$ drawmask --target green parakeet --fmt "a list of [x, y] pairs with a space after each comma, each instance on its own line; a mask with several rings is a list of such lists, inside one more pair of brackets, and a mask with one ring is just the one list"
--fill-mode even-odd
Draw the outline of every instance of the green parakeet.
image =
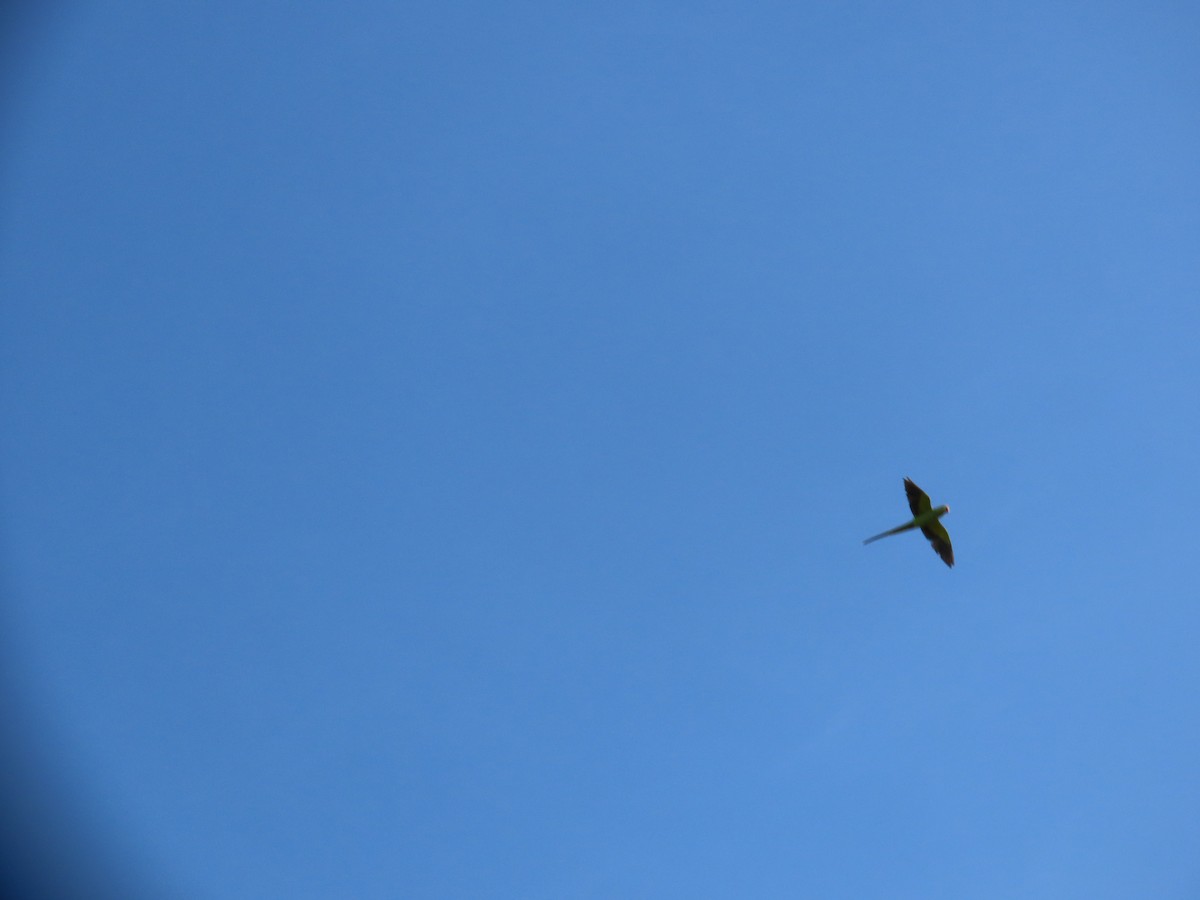
[[914, 517], [911, 521], [865, 540], [863, 544], [868, 544], [881, 538], [918, 528], [931, 543], [935, 551], [948, 567], [953, 567], [954, 563], [953, 551], [949, 535], [938, 519], [949, 512], [949, 506], [944, 505], [934, 508], [927, 494], [906, 477], [904, 483], [909, 505]]

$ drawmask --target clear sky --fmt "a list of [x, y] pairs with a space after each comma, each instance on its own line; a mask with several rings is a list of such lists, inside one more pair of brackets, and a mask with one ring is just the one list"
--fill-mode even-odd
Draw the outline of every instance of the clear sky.
[[[41, 809], [41, 852], [81, 861], [78, 881], [120, 873], [151, 896], [196, 899], [466, 897], [1193, 898], [1200, 895], [1200, 478], [1200, 14], [1187, 2], [842, 3], [234, 2], [182, 4], [69, 2], [21, 24], [18, 59], [5, 61], [0, 173], [0, 527], [8, 757], [6, 791]], [[946, 504], [958, 566], [947, 569], [917, 533], [860, 543], [907, 518], [905, 475]]]

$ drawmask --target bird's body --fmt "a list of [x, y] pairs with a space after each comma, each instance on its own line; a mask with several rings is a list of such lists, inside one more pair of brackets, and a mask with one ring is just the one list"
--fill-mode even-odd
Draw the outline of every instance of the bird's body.
[[953, 550], [948, 533], [939, 520], [944, 515], [949, 512], [949, 507], [945, 505], [933, 507], [929, 498], [916, 484], [906, 477], [904, 483], [913, 519], [904, 524], [866, 539], [863, 544], [868, 544], [881, 538], [919, 528], [924, 536], [928, 539], [939, 556], [950, 568], [954, 566]]

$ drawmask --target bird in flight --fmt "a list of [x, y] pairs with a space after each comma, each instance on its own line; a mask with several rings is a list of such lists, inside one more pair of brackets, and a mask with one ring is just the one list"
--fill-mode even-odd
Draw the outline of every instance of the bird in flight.
[[909, 479], [905, 477], [904, 484], [913, 519], [904, 524], [876, 535], [865, 540], [863, 544], [868, 544], [881, 538], [913, 529], [920, 528], [922, 533], [931, 543], [935, 551], [948, 567], [953, 567], [954, 563], [953, 551], [949, 535], [938, 519], [949, 512], [949, 506], [944, 505], [934, 508], [927, 494]]

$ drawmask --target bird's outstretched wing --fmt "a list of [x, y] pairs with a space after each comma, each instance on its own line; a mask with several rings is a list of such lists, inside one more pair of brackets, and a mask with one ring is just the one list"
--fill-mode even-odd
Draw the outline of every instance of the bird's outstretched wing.
[[910, 508], [914, 516], [918, 516], [931, 510], [931, 501], [927, 494], [923, 491], [913, 482], [908, 478], [904, 478], [904, 484]]
[[[935, 521], [921, 528], [922, 533], [931, 543], [935, 551], [948, 567], [954, 567], [954, 558], [952, 545], [947, 531], [940, 521]], [[929, 502], [927, 497], [925, 503]]]

